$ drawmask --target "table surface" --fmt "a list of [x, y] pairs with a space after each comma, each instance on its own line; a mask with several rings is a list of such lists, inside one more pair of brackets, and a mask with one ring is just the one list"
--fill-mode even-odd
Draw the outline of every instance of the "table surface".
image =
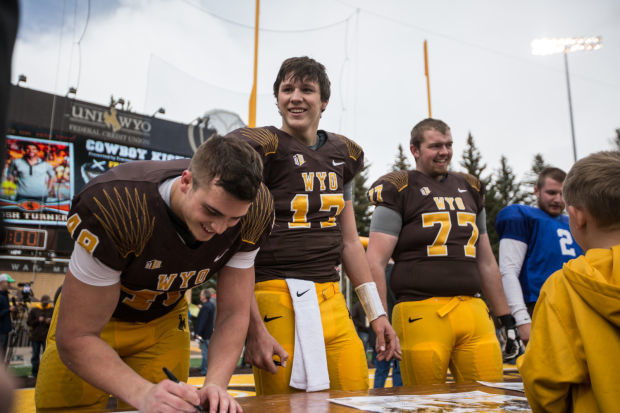
[[474, 391], [478, 390], [489, 393], [521, 396], [525, 397], [523, 393], [489, 387], [476, 383], [448, 383], [444, 384], [374, 389], [362, 391], [328, 391], [307, 393], [303, 392], [290, 394], [248, 397], [236, 399], [242, 407], [245, 413], [261, 412], [266, 413], [352, 413], [361, 411], [356, 409], [336, 404], [328, 401], [329, 398], [335, 398], [365, 396], [380, 396], [424, 394], [454, 393]]

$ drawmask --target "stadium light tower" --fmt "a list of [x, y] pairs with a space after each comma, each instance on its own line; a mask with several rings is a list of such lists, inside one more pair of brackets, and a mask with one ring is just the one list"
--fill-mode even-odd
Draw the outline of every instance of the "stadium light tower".
[[572, 105], [567, 54], [574, 51], [587, 51], [600, 49], [602, 47], [601, 36], [595, 37], [582, 37], [560, 38], [542, 38], [533, 40], [531, 44], [532, 50], [532, 54], [537, 55], [545, 55], [563, 53], [564, 57], [565, 70], [568, 95], [570, 120], [572, 141], [574, 162], [577, 162], [577, 154]]

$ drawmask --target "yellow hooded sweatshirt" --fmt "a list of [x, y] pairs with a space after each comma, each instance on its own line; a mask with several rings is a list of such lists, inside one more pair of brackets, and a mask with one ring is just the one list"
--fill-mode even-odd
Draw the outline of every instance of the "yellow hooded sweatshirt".
[[620, 412], [620, 244], [609, 249], [591, 249], [583, 256], [565, 263], [562, 269], [554, 273], [543, 285], [533, 316], [531, 336], [524, 355], [518, 359], [517, 364], [523, 378], [527, 398], [534, 412]]

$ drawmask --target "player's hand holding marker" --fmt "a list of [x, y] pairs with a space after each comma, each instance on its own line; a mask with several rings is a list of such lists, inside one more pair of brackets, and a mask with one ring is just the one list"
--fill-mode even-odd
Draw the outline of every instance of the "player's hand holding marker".
[[[289, 355], [284, 349], [269, 333], [262, 322], [250, 325], [247, 337], [245, 353], [245, 360], [253, 366], [268, 371], [276, 375], [278, 366], [286, 367], [287, 362]], [[280, 357], [278, 363], [274, 359], [274, 356]]]
[[[198, 389], [194, 386], [180, 382], [168, 371], [169, 375], [169, 380], [165, 380], [153, 385], [150, 389], [144, 396], [141, 406], [137, 406], [142, 413], [153, 413], [182, 412], [195, 413], [197, 410], [196, 406], [200, 405], [200, 397], [198, 393]], [[170, 379], [171, 376], [175, 379]]]

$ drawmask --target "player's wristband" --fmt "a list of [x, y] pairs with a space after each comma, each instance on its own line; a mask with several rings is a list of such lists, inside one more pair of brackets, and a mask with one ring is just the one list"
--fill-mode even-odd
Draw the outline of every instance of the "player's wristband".
[[526, 324], [531, 323], [531, 319], [529, 314], [526, 308], [524, 307], [513, 311], [513, 315], [515, 319], [517, 327]]
[[360, 285], [355, 288], [357, 294], [368, 319], [370, 323], [382, 315], [386, 315], [383, 305], [379, 296], [375, 282], [368, 282]]
[[511, 329], [516, 328], [516, 322], [514, 317], [510, 314], [508, 314], [497, 317], [501, 326], [507, 329]]

